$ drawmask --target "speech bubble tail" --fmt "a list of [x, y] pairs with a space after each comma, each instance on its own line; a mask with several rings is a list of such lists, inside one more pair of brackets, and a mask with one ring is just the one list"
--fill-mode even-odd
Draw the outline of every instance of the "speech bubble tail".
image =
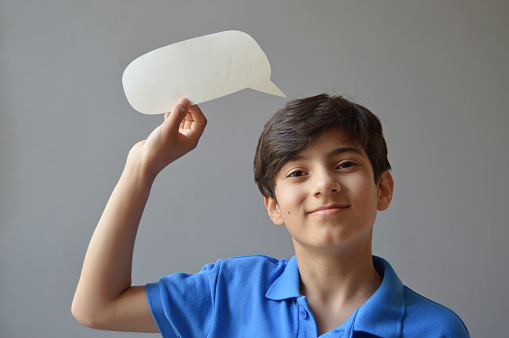
[[286, 98], [286, 96], [273, 82], [269, 81], [268, 82], [264, 82], [262, 86], [250, 86], [251, 89], [270, 94]]

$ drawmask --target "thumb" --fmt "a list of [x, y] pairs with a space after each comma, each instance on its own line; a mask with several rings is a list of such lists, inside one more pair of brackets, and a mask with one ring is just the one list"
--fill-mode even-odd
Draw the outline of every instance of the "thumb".
[[183, 97], [175, 104], [170, 113], [165, 113], [165, 121], [162, 125], [167, 125], [170, 133], [174, 133], [178, 132], [181, 123], [187, 115], [189, 108], [190, 102], [187, 98]]

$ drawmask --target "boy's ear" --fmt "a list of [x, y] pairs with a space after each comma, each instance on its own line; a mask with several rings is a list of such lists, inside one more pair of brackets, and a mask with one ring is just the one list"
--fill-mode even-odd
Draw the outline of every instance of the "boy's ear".
[[284, 221], [281, 214], [279, 207], [277, 203], [273, 198], [264, 196], [264, 203], [267, 209], [269, 217], [270, 217], [273, 222], [277, 225], [284, 225]]
[[381, 211], [386, 210], [389, 206], [392, 200], [394, 185], [394, 181], [392, 176], [390, 172], [386, 170], [381, 174], [380, 179], [378, 186], [378, 204], [377, 208]]

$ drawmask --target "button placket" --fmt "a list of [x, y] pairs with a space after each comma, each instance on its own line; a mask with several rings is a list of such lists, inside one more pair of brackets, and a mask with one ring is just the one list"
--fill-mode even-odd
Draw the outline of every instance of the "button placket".
[[297, 298], [296, 302], [297, 304], [296, 313], [299, 324], [298, 338], [305, 338], [316, 337], [317, 328], [316, 327], [316, 323], [314, 319], [313, 315], [310, 309], [305, 296], [300, 296], [302, 297]]

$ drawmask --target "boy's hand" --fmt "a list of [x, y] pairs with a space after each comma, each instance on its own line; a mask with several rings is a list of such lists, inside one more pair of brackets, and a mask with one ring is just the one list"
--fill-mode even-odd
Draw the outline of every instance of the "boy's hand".
[[127, 166], [133, 165], [141, 169], [143, 173], [148, 175], [153, 178], [163, 169], [169, 164], [195, 148], [205, 128], [207, 121], [200, 108], [196, 105], [190, 106], [190, 101], [186, 98], [182, 98], [173, 108], [171, 113], [166, 113], [164, 117], [164, 122], [151, 133], [147, 139], [136, 144], [131, 150], [128, 157]]

